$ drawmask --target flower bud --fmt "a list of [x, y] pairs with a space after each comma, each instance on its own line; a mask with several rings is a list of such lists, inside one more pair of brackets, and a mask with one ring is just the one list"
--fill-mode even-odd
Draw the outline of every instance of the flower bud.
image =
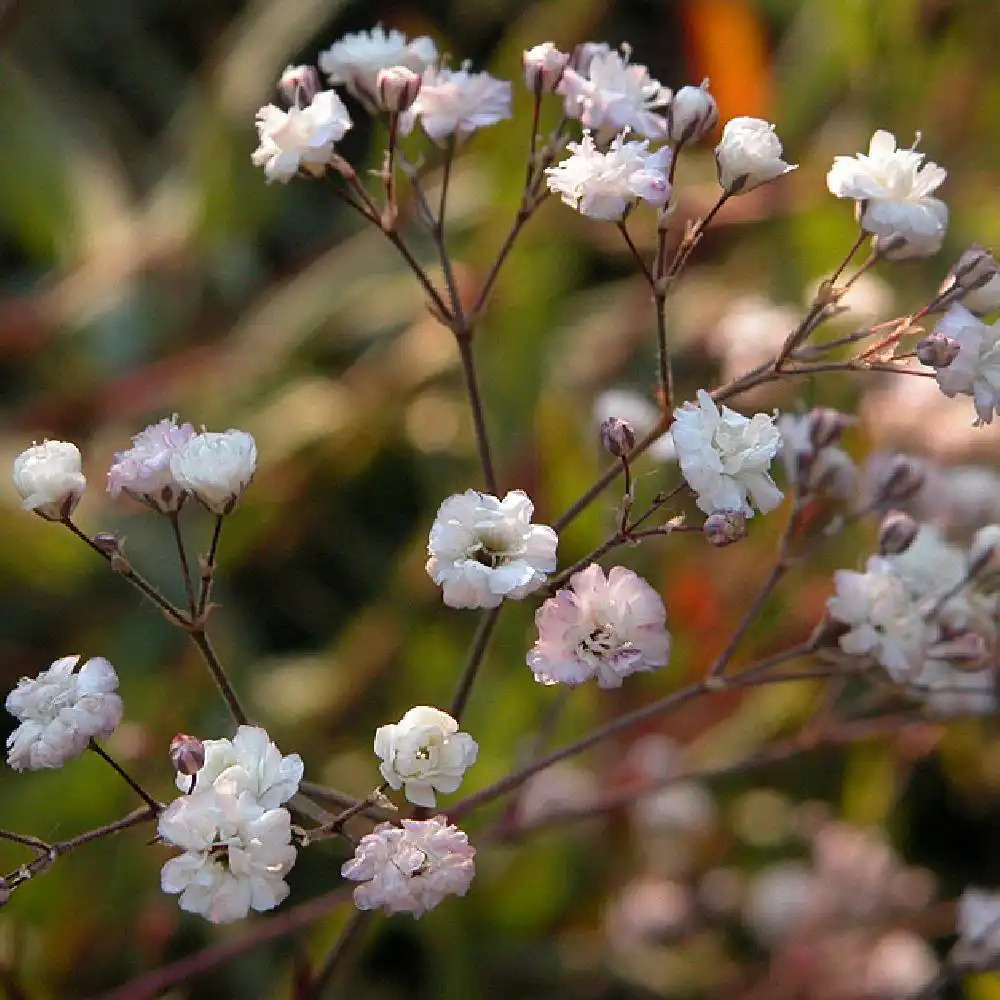
[[978, 315], [983, 315], [1000, 308], [1000, 273], [996, 273], [982, 285], [965, 292], [961, 299], [961, 303], [972, 312]]
[[554, 91], [561, 79], [564, 71], [570, 60], [570, 55], [557, 49], [552, 42], [545, 42], [523, 52], [523, 62], [525, 82], [529, 90], [537, 94]]
[[169, 758], [176, 771], [187, 776], [195, 775], [205, 764], [205, 748], [202, 741], [185, 733], [178, 733], [171, 741], [169, 747]]
[[801, 476], [804, 493], [838, 499], [847, 499], [853, 494], [857, 478], [857, 472], [851, 459], [841, 448], [828, 447], [819, 450], [811, 458]]
[[620, 458], [628, 455], [635, 446], [635, 434], [633, 428], [628, 422], [617, 417], [610, 417], [601, 424], [600, 433], [603, 447], [612, 455]]
[[954, 285], [966, 290], [972, 290], [980, 288], [986, 284], [996, 275], [1000, 274], [1000, 266], [989, 251], [975, 244], [962, 254], [958, 261], [952, 269], [950, 276]]
[[890, 461], [876, 488], [876, 500], [881, 501], [904, 501], [911, 498], [923, 487], [925, 479], [925, 471], [919, 462], [905, 455], [894, 455]]
[[289, 105], [304, 108], [308, 106], [321, 88], [320, 79], [317, 69], [310, 65], [290, 65], [285, 68], [278, 82], [278, 89]]
[[709, 80], [706, 78], [699, 87], [685, 86], [679, 89], [674, 95], [667, 110], [667, 135], [676, 143], [697, 142], [716, 125], [718, 118], [718, 110], [715, 100], [708, 91]]
[[717, 511], [708, 516], [703, 525], [703, 533], [711, 545], [718, 547], [723, 547], [739, 541], [746, 537], [747, 533], [746, 517], [739, 511]]
[[376, 88], [379, 106], [383, 110], [392, 113], [399, 113], [407, 110], [413, 103], [421, 88], [422, 78], [419, 74], [404, 66], [395, 66], [379, 70], [376, 79]]
[[914, 518], [904, 512], [896, 510], [890, 510], [884, 517], [880, 525], [878, 535], [878, 548], [879, 554], [884, 556], [897, 555], [907, 550], [913, 542], [919, 530], [919, 524]]
[[61, 520], [71, 515], [86, 487], [86, 480], [82, 472], [82, 457], [76, 446], [69, 442], [45, 440], [41, 445], [34, 445], [18, 455], [13, 464], [13, 484], [23, 500], [24, 509], [33, 511], [48, 520]]
[[102, 532], [95, 535], [93, 539], [94, 546], [107, 556], [112, 557], [121, 552], [121, 541], [114, 533]]
[[956, 339], [942, 333], [934, 332], [922, 338], [916, 346], [916, 355], [922, 364], [938, 369], [947, 367], [958, 355], [960, 351], [960, 344]]
[[808, 419], [808, 430], [809, 438], [814, 448], [818, 450], [825, 448], [837, 442], [851, 422], [850, 418], [836, 410], [825, 407], [818, 407], [809, 412]]

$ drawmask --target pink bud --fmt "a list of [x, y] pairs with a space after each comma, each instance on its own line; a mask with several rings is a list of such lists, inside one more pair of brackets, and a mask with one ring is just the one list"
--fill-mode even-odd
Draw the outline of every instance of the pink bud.
[[611, 454], [616, 457], [626, 457], [635, 446], [635, 434], [633, 428], [628, 422], [617, 417], [610, 417], [601, 424], [600, 433], [603, 447]]
[[205, 762], [205, 748], [203, 742], [185, 733], [179, 733], [171, 741], [169, 748], [169, 757], [176, 771], [187, 776], [195, 775], [203, 766]]
[[960, 346], [957, 340], [942, 333], [935, 332], [921, 339], [916, 346], [916, 354], [922, 364], [938, 369], [948, 367], [960, 353]]
[[391, 113], [399, 113], [405, 111], [412, 105], [420, 90], [423, 77], [404, 66], [395, 66], [379, 70], [376, 79], [376, 89], [380, 108]]
[[911, 498], [924, 486], [925, 472], [920, 463], [904, 455], [895, 455], [890, 461], [889, 465], [882, 477], [876, 492], [878, 501], [903, 501]]
[[552, 42], [545, 42], [524, 51], [522, 59], [527, 88], [537, 94], [554, 91], [559, 82], [570, 59], [569, 54], [559, 51]]
[[746, 518], [740, 511], [717, 511], [707, 517], [703, 525], [703, 532], [709, 543], [717, 547], [723, 547], [742, 540], [747, 534]]
[[283, 72], [278, 83], [278, 90], [289, 104], [303, 108], [310, 104], [320, 89], [320, 79], [316, 68], [310, 65], [289, 65]]
[[919, 530], [919, 525], [915, 519], [904, 512], [896, 510], [890, 510], [885, 516], [880, 525], [878, 537], [878, 551], [882, 556], [899, 554], [907, 550], [913, 542]]

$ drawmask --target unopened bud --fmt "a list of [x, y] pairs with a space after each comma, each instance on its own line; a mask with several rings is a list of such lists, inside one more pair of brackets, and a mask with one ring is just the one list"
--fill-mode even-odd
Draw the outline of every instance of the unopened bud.
[[976, 632], [968, 630], [946, 638], [930, 647], [927, 651], [928, 657], [938, 660], [944, 660], [959, 671], [976, 672], [986, 666], [990, 658], [988, 646], [984, 637]]
[[102, 532], [95, 535], [93, 539], [94, 546], [109, 557], [120, 555], [122, 550], [121, 541], [116, 535], [106, 532]]
[[836, 410], [825, 407], [816, 407], [808, 415], [808, 427], [809, 439], [816, 450], [825, 448], [837, 442], [851, 422], [850, 418]]
[[922, 364], [938, 369], [948, 367], [960, 353], [960, 344], [956, 339], [941, 333], [936, 332], [923, 337], [916, 346], [916, 355]]
[[705, 79], [699, 87], [684, 86], [675, 93], [667, 109], [667, 135], [676, 143], [695, 142], [699, 140], [716, 125], [718, 118], [718, 110], [715, 100], [708, 91], [709, 80]]
[[552, 42], [544, 42], [524, 51], [522, 57], [525, 81], [529, 90], [537, 94], [554, 91], [561, 79], [564, 71], [570, 60], [570, 55], [557, 49]]
[[289, 104], [298, 107], [303, 108], [310, 104], [320, 89], [320, 80], [319, 75], [315, 67], [310, 65], [290, 65], [285, 68], [278, 82], [278, 90]]
[[980, 288], [1000, 272], [1000, 266], [989, 251], [978, 245], [973, 245], [962, 254], [950, 273], [950, 277], [954, 285], [966, 290], [972, 290]]
[[610, 417], [601, 424], [600, 433], [603, 447], [611, 454], [616, 457], [626, 457], [636, 445], [635, 433], [631, 425], [626, 421], [617, 417]]
[[914, 518], [904, 512], [896, 510], [890, 510], [885, 516], [880, 524], [878, 536], [878, 551], [882, 556], [897, 555], [907, 550], [913, 542], [919, 531], [919, 524]]
[[405, 111], [412, 105], [420, 90], [423, 77], [403, 65], [380, 69], [376, 78], [376, 89], [379, 107], [383, 110], [392, 113], [399, 113]]
[[891, 459], [876, 491], [876, 498], [880, 501], [904, 501], [911, 498], [923, 487], [925, 479], [925, 471], [919, 462], [905, 455], [895, 455]]
[[849, 498], [854, 491], [857, 478], [857, 471], [849, 456], [841, 448], [827, 447], [818, 451], [809, 463], [801, 478], [804, 493], [844, 500]]
[[741, 511], [717, 511], [708, 516], [703, 525], [703, 533], [711, 545], [718, 547], [723, 547], [739, 541], [746, 537], [747, 533], [746, 517]]
[[972, 312], [978, 315], [982, 315], [992, 312], [1000, 307], [1000, 272], [992, 276], [982, 285], [965, 292], [961, 299], [961, 303]]
[[187, 776], [195, 775], [205, 764], [205, 748], [202, 741], [185, 733], [179, 733], [171, 740], [169, 748], [169, 758], [176, 771]]

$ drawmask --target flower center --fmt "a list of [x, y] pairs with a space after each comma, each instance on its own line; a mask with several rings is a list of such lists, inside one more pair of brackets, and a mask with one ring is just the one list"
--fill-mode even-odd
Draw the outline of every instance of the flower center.
[[612, 624], [604, 624], [596, 625], [580, 639], [576, 647], [577, 656], [586, 663], [593, 664], [611, 658], [623, 652], [634, 648], [632, 643], [621, 638]]

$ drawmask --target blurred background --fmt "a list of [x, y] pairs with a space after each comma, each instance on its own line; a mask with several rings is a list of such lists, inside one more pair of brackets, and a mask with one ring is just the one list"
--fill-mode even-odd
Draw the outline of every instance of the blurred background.
[[[282, 750], [302, 752], [309, 777], [362, 796], [377, 782], [371, 732], [415, 704], [448, 704], [478, 617], [445, 608], [423, 569], [427, 530], [443, 496], [481, 483], [455, 349], [390, 248], [317, 183], [267, 186], [251, 162], [255, 116], [287, 62], [308, 62], [345, 33], [383, 22], [515, 83], [515, 119], [480, 133], [461, 153], [452, 183], [450, 242], [464, 287], [480, 282], [518, 207], [531, 103], [520, 82], [520, 51], [538, 42], [627, 41], [655, 78], [674, 88], [710, 77], [723, 120], [745, 113], [775, 121], [796, 174], [728, 206], [698, 251], [669, 309], [683, 397], [768, 358], [855, 237], [851, 207], [830, 197], [823, 178], [834, 154], [865, 150], [873, 128], [884, 127], [946, 167], [951, 226], [945, 250], [931, 261], [877, 267], [853, 292], [842, 330], [918, 309], [968, 243], [999, 244], [1000, 10], [994, 0], [564, 0], [418, 3], [238, 0], [8, 0], [0, 6], [0, 264], [0, 453], [7, 464], [34, 439], [66, 438], [80, 445], [91, 487], [77, 514], [85, 529], [122, 532], [136, 567], [181, 596], [167, 522], [103, 492], [106, 467], [137, 430], [169, 413], [210, 429], [243, 428], [256, 435], [262, 462], [252, 489], [224, 529], [213, 636], [239, 691]], [[968, 883], [1000, 884], [1000, 739], [990, 719], [828, 750], [709, 784], [691, 782], [583, 824], [552, 826], [527, 843], [482, 844], [472, 891], [421, 919], [377, 920], [342, 995], [367, 998], [900, 997], [931, 976], [954, 925], [948, 901]], [[611, 410], [653, 402], [653, 307], [618, 234], [550, 201], [530, 224], [505, 267], [476, 346], [502, 485], [528, 490], [541, 522], [553, 521], [604, 468], [594, 422]], [[64, 530], [23, 513], [12, 488], [0, 492], [0, 690], [71, 652], [109, 657], [120, 673], [127, 718], [108, 746], [158, 797], [173, 793], [166, 747], [175, 732], [228, 736], [231, 724], [193, 647]], [[721, 552], [684, 535], [620, 554], [664, 594], [676, 642], [671, 667], [611, 693], [579, 688], [556, 714], [560, 693], [534, 684], [523, 657], [534, 636], [530, 601], [505, 611], [463, 724], [482, 748], [462, 791], [487, 785], [524, 758], [549, 720], [553, 746], [699, 676], [724, 643], [763, 574], [783, 516], [756, 520], [749, 541]], [[250, 924], [218, 929], [185, 914], [157, 886], [166, 853], [143, 827], [77, 852], [17, 892], [0, 914], [0, 991], [15, 1000], [94, 997], [152, 969], [246, 934]], [[930, 456], [936, 470], [922, 510], [960, 537], [1000, 514], [996, 429], [972, 430], [969, 400], [944, 400], [931, 380], [836, 376], [737, 400], [753, 410], [825, 402], [862, 415], [847, 444], [857, 459], [903, 446]], [[709, 763], [739, 758], [798, 726], [817, 705], [817, 687], [801, 683], [694, 706], [538, 777], [517, 800], [483, 810], [464, 824], [474, 844], [487, 838], [501, 814], [537, 820], [555, 805], [580, 805], [684, 758]], [[0, 774], [0, 827], [57, 841], [116, 818], [134, 806], [128, 791], [95, 757], [51, 773]], [[284, 998], [335, 938], [348, 912], [342, 907], [164, 994], [175, 998]], [[859, 525], [781, 588], [736, 661], [740, 664], [804, 639], [821, 614], [834, 568], [858, 566], [872, 546], [873, 525]], [[345, 848], [330, 841], [301, 853], [281, 913], [335, 888]], [[705, 212], [717, 196], [710, 142], [680, 158], [677, 221]], [[560, 540], [563, 566], [595, 547], [611, 531], [618, 495], [609, 491]], [[378, 165], [384, 136], [352, 105], [356, 125], [341, 150], [358, 167]], [[644, 498], [677, 481], [675, 467], [647, 458], [637, 471]], [[206, 548], [210, 520], [192, 508], [183, 515], [192, 548]], [[964, 987], [977, 1000], [1000, 997], [998, 981], [985, 975]], [[28, 859], [22, 848], [0, 843], [4, 872]], [[655, 235], [650, 219], [636, 221], [635, 239], [651, 254]]]

